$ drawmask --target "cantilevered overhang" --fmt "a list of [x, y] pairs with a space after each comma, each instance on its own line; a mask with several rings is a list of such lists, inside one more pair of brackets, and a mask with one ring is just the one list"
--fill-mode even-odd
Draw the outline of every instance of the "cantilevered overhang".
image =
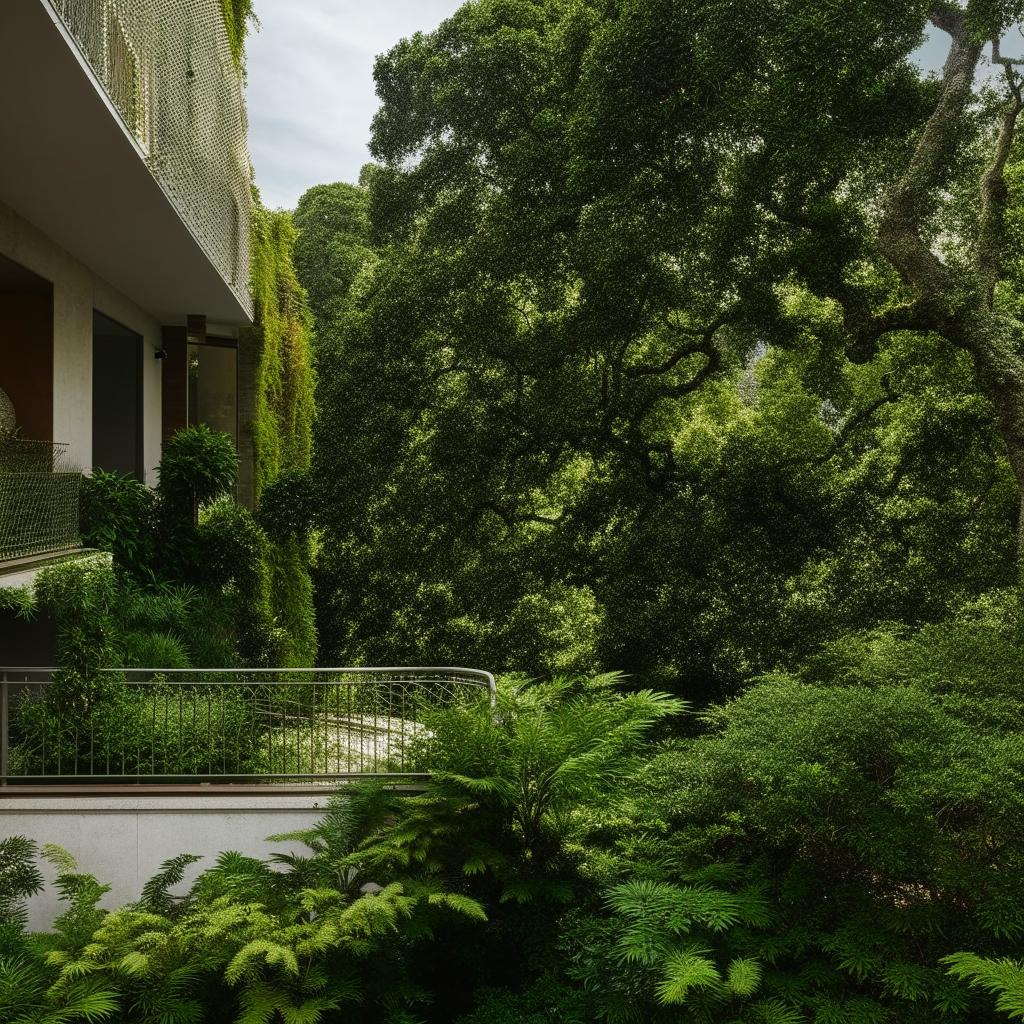
[[1, 0], [0, 5], [0, 200], [153, 316], [166, 323], [180, 323], [188, 313], [204, 314], [211, 320], [232, 326], [251, 322], [243, 289], [239, 295], [225, 280], [147, 166], [145, 156], [70, 35], [46, 0]]

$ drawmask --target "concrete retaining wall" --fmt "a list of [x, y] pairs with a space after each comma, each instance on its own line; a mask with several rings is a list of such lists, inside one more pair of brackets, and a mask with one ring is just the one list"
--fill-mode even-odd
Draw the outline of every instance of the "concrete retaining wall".
[[[225, 849], [263, 858], [274, 852], [305, 851], [300, 843], [267, 843], [266, 836], [307, 828], [322, 817], [329, 797], [325, 795], [234, 795], [184, 796], [158, 795], [146, 796], [0, 797], [0, 836], [23, 834], [40, 844], [52, 843], [62, 847], [75, 857], [81, 871], [93, 874], [111, 889], [101, 904], [110, 910], [139, 898], [143, 884], [156, 873], [163, 862], [180, 853], [198, 854], [205, 859], [191, 868], [182, 890]], [[30, 930], [46, 931], [63, 908], [50, 882], [54, 873], [48, 864], [43, 865], [48, 887], [30, 902]]]

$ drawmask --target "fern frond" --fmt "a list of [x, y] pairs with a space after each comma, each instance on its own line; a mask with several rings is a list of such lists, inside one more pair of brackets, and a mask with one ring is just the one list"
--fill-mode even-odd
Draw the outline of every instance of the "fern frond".
[[176, 901], [170, 894], [170, 888], [181, 883], [188, 867], [202, 859], [199, 855], [181, 854], [162, 863], [159, 872], [146, 882], [142, 890], [142, 897], [138, 905], [142, 909], [152, 914], [168, 915], [174, 908]]
[[731, 993], [741, 997], [748, 997], [754, 994], [760, 986], [762, 971], [760, 963], [755, 960], [744, 958], [737, 958], [731, 962], [728, 968], [726, 978], [726, 985]]
[[486, 922], [488, 918], [483, 906], [476, 900], [462, 894], [447, 892], [441, 892], [428, 895], [428, 901], [429, 905], [446, 907], [468, 918], [482, 922]]
[[941, 962], [947, 966], [948, 973], [959, 980], [967, 982], [971, 987], [980, 988], [996, 996], [996, 1009], [1006, 1014], [1012, 1019], [1024, 1019], [1024, 963], [1007, 958], [995, 959], [986, 959], [971, 953], [957, 953], [944, 958]]
[[806, 1024], [806, 1017], [797, 1010], [778, 999], [759, 1000], [752, 1007], [754, 1018], [760, 1024]]
[[692, 948], [671, 953], [663, 961], [664, 977], [657, 987], [657, 994], [660, 1002], [667, 1005], [676, 1005], [683, 1004], [692, 990], [697, 989], [719, 988], [723, 982], [717, 968], [707, 955], [710, 951], [703, 949]]
[[300, 969], [296, 956], [290, 948], [267, 939], [257, 939], [249, 942], [235, 954], [225, 971], [224, 977], [229, 984], [234, 985], [243, 978], [256, 970], [260, 962], [273, 966], [279, 966], [287, 975], [298, 976]]

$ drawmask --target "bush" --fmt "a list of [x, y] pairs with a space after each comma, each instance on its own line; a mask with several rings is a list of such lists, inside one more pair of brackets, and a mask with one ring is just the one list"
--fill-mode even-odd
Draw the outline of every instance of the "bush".
[[154, 667], [164, 669], [183, 669], [191, 667], [191, 659], [183, 641], [172, 633], [132, 631], [123, 634], [120, 645], [122, 662], [125, 666], [138, 667]]
[[[260, 521], [228, 496], [236, 478], [237, 460], [231, 438], [202, 426], [179, 432], [165, 444], [157, 496], [131, 478], [98, 471], [86, 485], [86, 519], [90, 542], [114, 551], [117, 576], [108, 578], [108, 593], [101, 601], [83, 578], [65, 597], [55, 592], [46, 599], [64, 639], [60, 663], [81, 678], [95, 677], [98, 667], [144, 662], [155, 668], [194, 664], [210, 667], [314, 665], [317, 656], [310, 565], [308, 480], [300, 473], [286, 474], [265, 492]], [[259, 522], [263, 521], [275, 532], [276, 541], [270, 543]], [[9, 604], [24, 615], [32, 608], [12, 600]]]
[[277, 543], [307, 536], [312, 526], [317, 505], [308, 471], [286, 471], [263, 488], [257, 509], [257, 519], [269, 538]]
[[616, 1020], [635, 1009], [648, 1020], [805, 1020], [930, 1022], [936, 1020], [988, 1021], [994, 1019], [985, 1000], [949, 976], [941, 960], [965, 947], [997, 960], [1015, 954], [1024, 931], [1024, 730], [1020, 716], [1020, 667], [1024, 651], [1016, 625], [970, 616], [906, 636], [897, 630], [850, 637], [821, 654], [803, 679], [785, 675], [765, 677], [743, 696], [705, 715], [706, 735], [666, 746], [637, 771], [599, 823], [615, 842], [591, 861], [605, 885], [605, 907], [566, 919], [562, 949], [571, 979], [593, 994], [597, 1019]]
[[179, 689], [157, 685], [141, 687], [111, 682], [101, 700], [90, 710], [88, 729], [83, 729], [80, 717], [44, 696], [27, 698], [16, 703], [13, 718], [12, 771], [22, 775], [87, 775], [91, 772], [119, 776], [222, 774], [252, 774], [258, 770], [259, 729], [249, 701], [239, 692], [192, 687], [184, 697]]
[[[186, 853], [172, 859], [144, 886], [138, 901], [108, 914], [97, 906], [107, 888], [78, 870], [70, 855], [53, 847], [44, 851], [57, 870], [56, 886], [67, 906], [45, 944], [15, 934], [10, 954], [0, 950], [0, 1014], [10, 1022], [131, 1020], [135, 1024], [194, 1021], [389, 1021], [395, 1024], [416, 1020], [429, 1005], [429, 991], [415, 982], [419, 952], [451, 921], [479, 922], [484, 916], [479, 904], [462, 893], [395, 875], [380, 881], [350, 860], [363, 842], [396, 807], [396, 797], [378, 787], [351, 788], [316, 827], [284, 838], [308, 844], [308, 857], [276, 857], [276, 864], [225, 852], [180, 898], [171, 893], [197, 858]], [[37, 885], [29, 844], [16, 838], [10, 854], [20, 884], [10, 901], [16, 914], [22, 897]], [[0, 844], [0, 873], [6, 851]]]
[[88, 708], [101, 696], [106, 684], [100, 670], [115, 666], [119, 658], [119, 631], [114, 614], [118, 596], [118, 581], [109, 556], [97, 555], [89, 558], [72, 560], [47, 567], [41, 571], [35, 582], [36, 601], [40, 610], [49, 615], [57, 625], [57, 649], [59, 670], [55, 678], [54, 699], [81, 710]]
[[165, 442], [159, 469], [158, 495], [165, 507], [164, 516], [185, 516], [193, 523], [197, 522], [200, 506], [230, 494], [237, 480], [238, 460], [232, 440], [228, 435], [201, 425], [181, 430]]
[[229, 499], [223, 499], [203, 509], [197, 537], [202, 583], [221, 594], [233, 618], [239, 654], [248, 666], [270, 667], [281, 664], [283, 648], [286, 638], [276, 624], [272, 608], [270, 591], [269, 544], [251, 512]]
[[152, 563], [155, 495], [147, 486], [134, 478], [97, 469], [83, 479], [80, 500], [81, 533], [84, 544], [112, 553], [117, 566], [136, 574], [144, 574]]

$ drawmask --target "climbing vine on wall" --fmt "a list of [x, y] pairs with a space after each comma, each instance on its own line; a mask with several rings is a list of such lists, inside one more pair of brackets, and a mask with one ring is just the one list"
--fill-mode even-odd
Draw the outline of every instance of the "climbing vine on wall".
[[[289, 213], [264, 209], [254, 189], [252, 244], [252, 290], [256, 314], [250, 338], [257, 354], [252, 410], [254, 496], [258, 504], [266, 488], [284, 473], [305, 470], [310, 464], [314, 405], [314, 378], [311, 359], [312, 319], [304, 290], [296, 278], [293, 262], [295, 231]], [[316, 650], [312, 589], [309, 579], [310, 551], [308, 537], [292, 537], [273, 541], [270, 562], [275, 615], [290, 639], [284, 660], [293, 665], [309, 665], [315, 662]]]
[[[296, 232], [289, 212], [265, 209], [254, 186], [250, 248], [250, 282], [255, 314], [253, 326], [243, 333], [242, 343], [253, 355], [248, 424], [252, 447], [252, 481], [248, 499], [259, 505], [265, 490], [284, 473], [306, 471], [311, 458], [314, 405], [314, 379], [311, 355], [313, 323], [306, 295], [296, 276], [293, 260]], [[268, 559], [274, 616], [287, 637], [282, 662], [291, 665], [312, 665], [316, 659], [316, 647], [310, 566], [309, 535], [299, 532], [271, 539]], [[257, 22], [252, 0], [220, 0], [224, 22], [235, 63], [243, 68], [246, 33]]]
[[259, 351], [256, 375], [253, 427], [255, 492], [257, 501], [264, 488], [285, 469], [305, 469], [310, 463], [314, 388], [311, 355], [312, 320], [304, 292], [296, 277], [293, 262], [295, 231], [288, 212], [266, 210], [260, 203], [258, 193], [254, 197], [252, 244], [252, 287], [256, 316], [253, 332]]
[[250, 24], [257, 22], [252, 0], [220, 0], [221, 9], [230, 47], [235, 63], [240, 69], [243, 63], [245, 40]]

